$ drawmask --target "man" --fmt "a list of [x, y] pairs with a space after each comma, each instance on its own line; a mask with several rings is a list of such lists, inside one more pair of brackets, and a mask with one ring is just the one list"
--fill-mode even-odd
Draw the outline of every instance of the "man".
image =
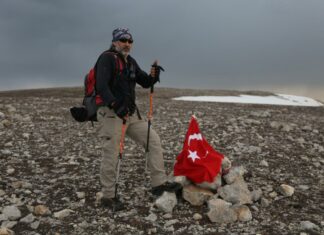
[[[133, 38], [127, 28], [116, 28], [112, 34], [113, 38], [111, 48], [100, 56], [96, 65], [96, 90], [102, 101], [98, 109], [97, 113], [99, 137], [102, 141], [103, 147], [103, 156], [100, 171], [100, 179], [102, 186], [103, 197], [101, 200], [102, 205], [110, 208], [115, 211], [124, 209], [123, 203], [115, 196], [116, 168], [118, 161], [119, 144], [121, 137], [123, 120], [126, 120], [126, 135], [142, 145], [146, 146], [147, 130], [147, 124], [140, 116], [135, 101], [135, 89], [136, 83], [140, 85], [144, 88], [148, 88], [155, 84], [159, 78], [159, 72], [153, 65], [149, 75], [145, 72], [141, 70], [134, 58], [129, 55], [133, 45]], [[151, 175], [152, 194], [159, 196], [165, 191], [176, 191], [180, 189], [182, 185], [167, 182], [167, 178], [165, 172], [161, 145], [159, 137], [154, 130], [150, 129], [150, 136], [148, 160], [148, 165]]]

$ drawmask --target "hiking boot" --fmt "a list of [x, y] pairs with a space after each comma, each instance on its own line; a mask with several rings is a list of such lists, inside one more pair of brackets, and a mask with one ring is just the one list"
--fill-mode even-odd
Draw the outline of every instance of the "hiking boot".
[[119, 200], [120, 199], [115, 197], [113, 198], [103, 198], [105, 197], [101, 198], [101, 202], [102, 206], [106, 207], [110, 209], [115, 212], [115, 211], [119, 211], [125, 209], [125, 207], [123, 203]]
[[157, 196], [161, 196], [165, 191], [168, 192], [172, 192], [177, 193], [182, 189], [182, 185], [176, 182], [166, 182], [158, 186], [154, 187], [153, 187], [151, 191], [153, 195]]

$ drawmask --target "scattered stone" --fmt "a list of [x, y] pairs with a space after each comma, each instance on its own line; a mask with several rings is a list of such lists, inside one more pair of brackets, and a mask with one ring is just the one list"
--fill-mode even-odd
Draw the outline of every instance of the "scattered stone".
[[230, 169], [232, 165], [230, 160], [225, 156], [224, 157], [222, 161], [222, 165], [221, 168], [222, 166], [222, 171], [226, 171], [225, 172], [229, 170]]
[[183, 198], [187, 201], [192, 205], [197, 206], [203, 205], [208, 199], [214, 195], [211, 191], [192, 185], [188, 185], [183, 188]]
[[4, 227], [10, 229], [16, 226], [18, 222], [16, 221], [4, 221], [1, 225], [1, 227]]
[[70, 214], [74, 212], [73, 210], [69, 209], [64, 209], [60, 211], [54, 213], [54, 217], [60, 219], [62, 219], [69, 216]]
[[301, 230], [310, 231], [318, 231], [320, 230], [319, 226], [318, 226], [315, 224], [309, 221], [302, 221], [301, 220], [300, 225]]
[[10, 175], [14, 174], [15, 170], [16, 169], [9, 167], [11, 168], [8, 168], [6, 172], [7, 172], [8, 175]]
[[76, 192], [78, 198], [81, 199], [85, 198], [85, 192]]
[[50, 210], [49, 209], [49, 208], [44, 205], [38, 205], [34, 207], [34, 214], [37, 216], [42, 216], [51, 214]]
[[35, 216], [32, 214], [28, 214], [28, 215], [22, 218], [22, 220], [21, 218], [19, 222], [24, 223], [30, 224], [31, 223], [35, 220]]
[[3, 221], [9, 220], [8, 219], [8, 217], [6, 215], [2, 214], [0, 214], [0, 222]]
[[174, 219], [172, 220], [166, 221], [165, 225], [163, 226], [167, 227], [171, 226], [179, 222], [179, 220], [178, 219]]
[[256, 189], [258, 190], [253, 190], [251, 193], [251, 198], [253, 202], [259, 201], [262, 195], [262, 190], [260, 189]]
[[198, 213], [196, 213], [193, 215], [193, 219], [196, 220], [201, 220], [202, 219], [202, 215]]
[[96, 202], [95, 200], [96, 205], [99, 205], [101, 202], [101, 198], [103, 197], [103, 193], [101, 192], [97, 192], [96, 195]]
[[260, 162], [260, 166], [268, 167], [269, 165], [267, 161], [263, 160]]
[[150, 214], [148, 215], [150, 216], [145, 217], [145, 220], [153, 222], [155, 222], [157, 219], [158, 218], [156, 214], [152, 213]]
[[4, 190], [0, 189], [0, 197], [4, 196], [6, 194]]
[[34, 222], [30, 224], [30, 226], [31, 228], [36, 230], [39, 226], [40, 225], [40, 221], [34, 221]]
[[262, 207], [268, 207], [270, 204], [269, 200], [265, 198], [262, 197], [260, 201], [260, 203]]
[[13, 206], [8, 206], [4, 207], [3, 211], [2, 212], [4, 215], [5, 216], [10, 220], [16, 220], [20, 218], [21, 217], [21, 213], [19, 209], [16, 206], [12, 205]]
[[294, 188], [291, 186], [285, 184], [281, 184], [283, 185], [280, 185], [279, 189], [280, 193], [284, 196], [287, 196], [288, 197], [293, 195], [294, 193]]
[[175, 193], [164, 192], [155, 202], [155, 205], [161, 210], [167, 213], [172, 213], [173, 209], [176, 205], [177, 203], [177, 199]]
[[0, 235], [15, 235], [14, 231], [13, 231], [8, 228], [2, 227], [4, 228], [0, 228]]
[[250, 207], [248, 207], [244, 205], [237, 205], [233, 206], [233, 208], [237, 215], [238, 220], [243, 222], [252, 220], [252, 214], [249, 208]]
[[278, 193], [274, 191], [270, 193], [269, 192], [269, 197], [272, 198], [276, 198], [278, 195]]

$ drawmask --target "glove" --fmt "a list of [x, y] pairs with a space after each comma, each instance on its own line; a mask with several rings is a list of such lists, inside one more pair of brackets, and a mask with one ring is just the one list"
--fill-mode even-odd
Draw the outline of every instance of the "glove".
[[159, 77], [154, 77], [151, 75], [149, 75], [150, 83], [151, 81], [151, 86], [158, 82], [160, 82]]
[[123, 104], [118, 104], [120, 103], [116, 102], [112, 104], [112, 107], [114, 111], [118, 117], [124, 120], [127, 115], [128, 115], [129, 111], [128, 107]]
[[160, 72], [161, 70], [164, 71], [164, 69], [156, 63], [159, 63], [156, 61], [152, 64], [150, 74], [151, 79], [153, 79], [155, 80], [151, 82], [153, 82], [152, 84], [154, 85], [157, 81], [160, 82]]

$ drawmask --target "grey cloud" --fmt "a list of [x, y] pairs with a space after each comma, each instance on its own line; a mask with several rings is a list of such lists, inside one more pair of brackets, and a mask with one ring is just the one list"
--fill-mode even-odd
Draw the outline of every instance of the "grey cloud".
[[200, 1], [184, 0], [174, 1], [168, 0], [155, 2], [146, 0], [132, 1], [114, 1], [60, 0], [52, 1], [30, 0], [2, 0], [0, 4], [0, 49], [1, 89], [14, 88], [23, 88], [26, 84], [73, 85], [81, 85], [83, 76], [94, 63], [99, 53], [110, 46], [111, 32], [117, 26], [129, 26], [135, 40], [133, 54], [143, 69], [148, 70], [151, 62], [158, 58], [167, 71], [163, 75], [162, 86], [219, 88], [224, 87], [228, 88], [258, 84], [323, 84], [324, 36], [323, 22], [324, 2], [319, 1], [288, 0], [284, 1], [274, 0], [220, 1], [210, 0]]

